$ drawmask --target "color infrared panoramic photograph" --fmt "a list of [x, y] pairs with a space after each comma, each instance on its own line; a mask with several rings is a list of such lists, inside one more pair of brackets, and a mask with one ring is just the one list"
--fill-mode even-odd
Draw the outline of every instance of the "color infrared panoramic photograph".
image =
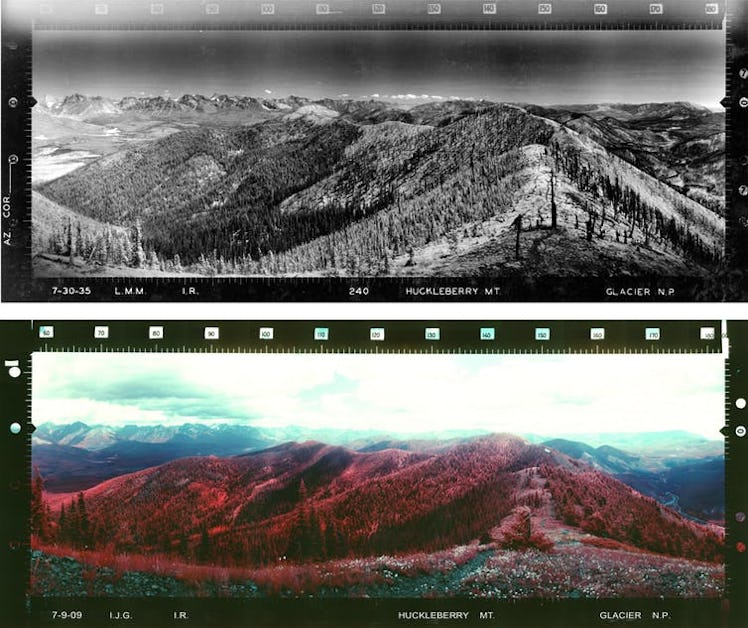
[[663, 31], [374, 32], [318, 31], [38, 31], [33, 34], [32, 178], [32, 256], [36, 277], [444, 277], [449, 278], [630, 277], [645, 276], [708, 277], [723, 264], [725, 237], [725, 119], [719, 101], [724, 95], [725, 37], [723, 30]]
[[719, 431], [725, 421], [723, 356], [710, 354], [525, 356], [410, 354], [152, 354], [34, 353], [31, 403], [33, 408], [30, 596], [116, 597], [173, 596], [380, 598], [718, 598], [724, 595], [725, 444]]

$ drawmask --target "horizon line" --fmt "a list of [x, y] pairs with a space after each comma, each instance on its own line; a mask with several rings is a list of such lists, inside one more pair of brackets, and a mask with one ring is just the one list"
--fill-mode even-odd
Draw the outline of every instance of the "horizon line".
[[541, 105], [535, 102], [520, 100], [496, 100], [486, 97], [452, 95], [448, 96], [421, 94], [379, 94], [352, 96], [345, 94], [338, 94], [330, 96], [308, 96], [292, 93], [283, 96], [275, 94], [262, 94], [215, 92], [208, 96], [200, 92], [185, 92], [177, 96], [169, 93], [151, 94], [126, 94], [118, 96], [111, 96], [73, 91], [61, 96], [56, 96], [46, 93], [36, 100], [43, 105], [47, 96], [59, 101], [75, 96], [104, 99], [116, 101], [128, 98], [141, 99], [150, 99], [161, 98], [166, 100], [177, 101], [185, 97], [200, 97], [211, 100], [217, 97], [240, 98], [250, 98], [273, 101], [295, 98], [313, 101], [329, 100], [352, 101], [374, 101], [378, 102], [389, 101], [435, 101], [439, 102], [454, 101], [485, 102], [499, 104], [553, 106], [611, 105], [690, 104], [716, 111], [725, 109], [721, 104], [711, 105], [684, 99], [632, 101], [620, 100], [600, 100], [545, 103]]
[[314, 431], [324, 430], [347, 431], [376, 435], [389, 436], [427, 437], [438, 438], [440, 434], [452, 435], [459, 432], [464, 436], [490, 435], [499, 434], [541, 436], [557, 436], [561, 434], [584, 436], [594, 435], [598, 436], [632, 434], [663, 434], [682, 433], [689, 434], [711, 440], [720, 440], [722, 436], [717, 436], [713, 439], [701, 433], [685, 429], [677, 429], [624, 431], [602, 431], [596, 432], [562, 431], [547, 432], [494, 430], [479, 428], [464, 429], [458, 428], [433, 432], [401, 432], [379, 431], [372, 429], [324, 426], [307, 426], [296, 424], [287, 424], [272, 426], [260, 425], [244, 422], [239, 422], [234, 419], [218, 419], [198, 421], [185, 421], [181, 423], [149, 423], [145, 422], [131, 423], [120, 423], [112, 425], [101, 423], [87, 423], [83, 421], [60, 422], [50, 419], [37, 424], [37, 429], [47, 424], [60, 426], [80, 424], [90, 428], [97, 427], [114, 429], [126, 427], [161, 427], [168, 428], [188, 426], [203, 426], [210, 427], [218, 425], [230, 425], [264, 430], [283, 429], [294, 429]]

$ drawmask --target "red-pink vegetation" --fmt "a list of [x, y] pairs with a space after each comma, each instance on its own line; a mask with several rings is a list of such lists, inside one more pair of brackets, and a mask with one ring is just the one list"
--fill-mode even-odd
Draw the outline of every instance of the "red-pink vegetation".
[[115, 578], [119, 578], [126, 572], [142, 572], [164, 576], [170, 576], [196, 587], [208, 582], [224, 585], [234, 582], [252, 581], [265, 593], [271, 595], [287, 592], [302, 595], [312, 593], [322, 588], [331, 589], [348, 589], [355, 586], [367, 586], [387, 582], [398, 576], [412, 577], [432, 573], [447, 573], [475, 558], [479, 550], [478, 543], [455, 547], [435, 553], [419, 553], [401, 556], [386, 556], [338, 560], [312, 564], [291, 564], [281, 560], [277, 566], [256, 568], [242, 567], [227, 567], [184, 563], [162, 554], [118, 554], [111, 550], [81, 550], [53, 545], [38, 545], [34, 548], [52, 556], [72, 558], [84, 566], [84, 580], [89, 573], [92, 580], [98, 568], [109, 568], [114, 572]]
[[[104, 482], [66, 502], [57, 499], [53, 517], [62, 522], [66, 533], [49, 531], [43, 540], [96, 550], [113, 541], [118, 552], [168, 554], [178, 561], [235, 566], [274, 567], [280, 558], [296, 563], [317, 563], [356, 556], [396, 555], [417, 552], [437, 552], [445, 548], [465, 544], [482, 535], [511, 510], [518, 469], [537, 464], [546, 454], [516, 438], [496, 435], [439, 451], [416, 453], [393, 450], [365, 453], [314, 443], [286, 445], [255, 454], [227, 459], [186, 458]], [[80, 514], [85, 505], [85, 526]]]
[[723, 539], [708, 526], [700, 525], [687, 520], [673, 511], [609, 476], [572, 461], [580, 470], [569, 470], [559, 466], [541, 465], [540, 471], [548, 480], [547, 487], [552, 496], [557, 514], [565, 524], [579, 527], [586, 532], [599, 537], [607, 537], [658, 553], [720, 563], [723, 559]]
[[496, 542], [498, 546], [507, 549], [528, 549], [533, 548], [544, 552], [551, 551], [554, 546], [553, 542], [533, 523], [532, 512], [528, 506], [518, 506], [494, 528], [489, 533], [492, 540]]
[[590, 536], [586, 536], [579, 539], [582, 544], [605, 549], [621, 549], [632, 552], [646, 552], [646, 550], [642, 550], [633, 546], [625, 544], [609, 538]]
[[[186, 458], [111, 480], [59, 503], [59, 510], [50, 514], [45, 504], [41, 478], [35, 482], [36, 541], [50, 554], [68, 556], [77, 551], [82, 563], [112, 567], [116, 572], [135, 571], [167, 574], [196, 582], [250, 579], [272, 590], [310, 590], [389, 578], [385, 569], [406, 575], [447, 572], [476, 549], [469, 545], [475, 538], [507, 550], [553, 550], [553, 545], [567, 541], [571, 534], [559, 532], [559, 522], [605, 540], [588, 542], [616, 549], [631, 545], [650, 552], [720, 562], [723, 539], [710, 528], [693, 523], [624, 484], [581, 463], [510, 436], [495, 435], [441, 449], [435, 448], [416, 453], [393, 450], [363, 453], [316, 443], [288, 444], [254, 454], [224, 459]], [[462, 558], [451, 548], [467, 547]]]

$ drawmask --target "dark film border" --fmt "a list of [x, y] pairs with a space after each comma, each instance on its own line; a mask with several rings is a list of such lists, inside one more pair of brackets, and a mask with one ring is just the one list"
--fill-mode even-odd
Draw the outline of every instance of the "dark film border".
[[571, 277], [557, 276], [498, 278], [451, 278], [443, 277], [385, 278], [377, 277], [343, 278], [336, 277], [292, 278], [247, 277], [219, 279], [207, 277], [133, 279], [129, 278], [39, 278], [29, 283], [31, 289], [24, 298], [5, 298], [5, 300], [119, 302], [182, 301], [288, 301], [311, 302], [353, 301], [370, 302], [412, 302], [427, 301], [450, 302], [521, 302], [525, 301], [632, 302], [738, 301], [748, 299], [748, 278], [739, 270], [717, 272], [708, 278], [654, 276], [622, 277]]
[[[727, 15], [726, 41], [727, 45], [726, 68], [726, 96], [724, 102], [726, 113], [726, 236], [726, 259], [729, 267], [740, 271], [741, 277], [748, 266], [748, 251], [745, 246], [748, 241], [748, 9], [745, 2], [737, 0], [730, 3]], [[745, 300], [746, 290], [745, 279], [743, 276], [741, 292]]]
[[11, 17], [3, 4], [2, 9], [1, 65], [2, 69], [2, 114], [0, 122], [3, 149], [0, 164], [2, 187], [2, 212], [0, 216], [2, 252], [0, 270], [3, 300], [27, 300], [31, 295], [32, 283], [31, 250], [31, 108], [35, 104], [31, 100], [31, 28], [16, 17]]
[[573, 27], [609, 29], [648, 28], [721, 28], [727, 0], [631, 0], [621, 3], [610, 0], [536, 0], [529, 2], [522, 0], [352, 0], [47, 0], [12, 0], [40, 26], [52, 25], [76, 29], [85, 28], [222, 28], [271, 29], [286, 28], [359, 29], [386, 28], [443, 29], [476, 28], [536, 28]]
[[[26, 623], [24, 599], [29, 580], [29, 567], [27, 550], [29, 546], [31, 422], [30, 393], [31, 379], [32, 321], [3, 321], [0, 325], [0, 357], [2, 369], [0, 373], [0, 409], [2, 432], [0, 439], [0, 466], [2, 479], [0, 483], [0, 496], [5, 514], [0, 520], [3, 568], [0, 572], [0, 620], [6, 626], [20, 626]], [[17, 423], [23, 428], [19, 434], [12, 434], [11, 429], [12, 423]], [[11, 371], [14, 366], [22, 372], [14, 378]]]
[[[336, 0], [326, 3], [297, 0], [274, 3], [278, 14], [261, 15], [263, 1], [220, 0], [214, 3], [199, 0], [158, 2], [111, 0], [97, 3], [92, 0], [32, 2], [13, 0], [3, 3], [2, 116], [3, 144], [2, 299], [6, 301], [372, 301], [638, 301], [740, 301], [748, 298], [748, 246], [748, 84], [748, 44], [748, 17], [743, 3], [706, 2], [702, 0], [616, 3], [581, 0], [554, 4], [551, 15], [536, 15], [535, 3], [513, 0], [501, 2], [499, 15], [482, 15], [482, 3], [465, 1], [436, 3], [445, 11], [438, 15], [425, 15], [426, 2], [410, 0], [386, 3], [390, 17], [369, 15], [373, 3], [356, 0]], [[609, 277], [542, 277], [538, 279], [428, 278], [188, 278], [33, 278], [31, 266], [30, 113], [34, 101], [31, 95], [31, 23], [38, 28], [163, 29], [379, 29], [720, 29], [725, 18], [727, 27], [726, 110], [726, 267], [707, 278], [640, 276], [635, 278]], [[663, 5], [663, 15], [650, 15], [650, 4]], [[598, 3], [608, 6], [606, 15], [594, 15]], [[318, 4], [333, 8], [331, 13], [316, 14]], [[160, 6], [164, 13], [152, 15], [152, 4]], [[12, 170], [13, 188], [10, 194], [10, 160], [15, 160]], [[220, 7], [217, 14], [208, 14], [210, 4]], [[715, 13], [707, 13], [706, 4], [713, 5]], [[26, 183], [19, 193], [19, 181]]]
[[[185, 609], [193, 619], [181, 625], [262, 626], [399, 626], [412, 624], [396, 617], [399, 611], [468, 611], [474, 619], [464, 625], [539, 626], [555, 625], [608, 626], [612, 622], [600, 619], [600, 612], [640, 610], [644, 618], [636, 625], [743, 626], [748, 619], [748, 602], [742, 594], [748, 584], [745, 545], [747, 523], [737, 515], [748, 508], [748, 488], [744, 482], [748, 441], [735, 430], [748, 421], [748, 410], [739, 410], [734, 401], [748, 395], [748, 321], [726, 323], [732, 352], [726, 363], [726, 489], [728, 598], [724, 600], [528, 600], [524, 601], [456, 600], [346, 600], [284, 599], [262, 600], [155, 598], [130, 599], [32, 598], [28, 607], [24, 596], [29, 579], [27, 554], [30, 493], [30, 415], [31, 352], [36, 351], [123, 351], [148, 353], [186, 350], [190, 352], [362, 352], [366, 351], [540, 353], [655, 353], [718, 352], [722, 350], [721, 321], [274, 321], [252, 322], [224, 321], [8, 321], [0, 323], [0, 358], [5, 366], [0, 376], [4, 436], [0, 440], [3, 469], [2, 498], [13, 517], [3, 517], [2, 611], [7, 616], [3, 626], [50, 625], [48, 610], [82, 609], [86, 617], [75, 624], [99, 626], [117, 623], [108, 614], [128, 610], [133, 614], [129, 624], [147, 626], [179, 625], [172, 613]], [[93, 339], [93, 325], [109, 325], [109, 339], [104, 342]], [[486, 326], [496, 328], [496, 341], [479, 341], [479, 328]], [[535, 327], [550, 327], [551, 339], [542, 343], [533, 339]], [[147, 340], [150, 325], [164, 325], [163, 341]], [[369, 327], [386, 327], [385, 342], [370, 341]], [[319, 326], [329, 327], [330, 339], [324, 343], [313, 339], [313, 330]], [[441, 339], [437, 344], [424, 338], [425, 327], [441, 328]], [[606, 327], [605, 341], [590, 341], [590, 326]], [[270, 326], [276, 331], [272, 343], [259, 339], [259, 327]], [[660, 327], [661, 341], [645, 341], [644, 328]], [[219, 340], [204, 340], [205, 326], [219, 326]], [[54, 326], [54, 338], [39, 339], [40, 325]], [[700, 329], [706, 325], [715, 329], [714, 338], [701, 340]], [[12, 378], [6, 360], [20, 364], [21, 375]], [[13, 421], [24, 426], [21, 435], [11, 435], [8, 428]], [[480, 612], [494, 614], [481, 620]], [[661, 613], [669, 612], [667, 623]], [[446, 621], [437, 625], [455, 625]]]
[[[725, 438], [726, 483], [725, 487], [726, 507], [726, 540], [727, 589], [731, 616], [736, 620], [740, 618], [743, 624], [748, 624], [748, 598], [740, 592], [748, 591], [748, 522], [745, 517], [748, 510], [748, 485], [745, 481], [748, 456], [748, 436], [745, 431], [748, 426], [748, 408], [740, 408], [735, 404], [738, 399], [748, 400], [748, 321], [729, 321], [728, 326], [730, 353], [726, 363], [726, 385], [725, 389], [726, 425], [723, 431]], [[736, 621], [732, 625], [740, 624]]]

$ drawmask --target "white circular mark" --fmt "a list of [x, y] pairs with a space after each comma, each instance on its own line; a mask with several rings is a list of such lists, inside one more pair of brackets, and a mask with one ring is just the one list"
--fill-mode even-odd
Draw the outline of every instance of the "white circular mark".
[[13, 434], [19, 434], [21, 431], [21, 425], [17, 422], [13, 422], [10, 426], [10, 432]]
[[745, 408], [747, 404], [746, 399], [741, 397], [742, 398], [738, 398], [735, 402], [736, 407], [741, 410]]
[[19, 367], [15, 366], [10, 368], [8, 372], [11, 378], [18, 378], [21, 374], [21, 370]]
[[735, 432], [736, 436], [741, 437], [741, 438], [745, 436], [747, 431], [745, 426], [741, 425], [740, 425], [735, 428]]

